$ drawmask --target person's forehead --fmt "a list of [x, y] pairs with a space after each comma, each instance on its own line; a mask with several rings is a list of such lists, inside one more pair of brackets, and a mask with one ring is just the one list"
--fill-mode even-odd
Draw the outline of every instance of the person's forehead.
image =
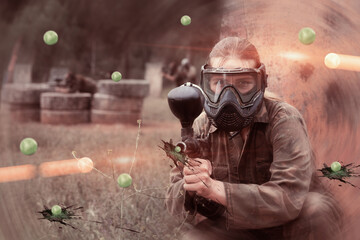
[[222, 58], [220, 57], [210, 58], [210, 63], [212, 67], [217, 68], [221, 67], [230, 69], [242, 67], [240, 68], [254, 68], [256, 67], [256, 63], [255, 60], [251, 59], [243, 59], [236, 57]]

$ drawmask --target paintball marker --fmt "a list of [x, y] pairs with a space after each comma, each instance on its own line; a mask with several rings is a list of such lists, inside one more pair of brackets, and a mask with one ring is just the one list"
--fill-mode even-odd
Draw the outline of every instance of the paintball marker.
[[208, 152], [205, 140], [195, 139], [194, 136], [194, 132], [192, 126], [194, 121], [201, 113], [203, 109], [204, 100], [204, 96], [201, 88], [198, 86], [189, 82], [184, 84], [171, 90], [168, 94], [168, 103], [170, 108], [172, 112], [180, 121], [182, 127], [181, 132], [181, 142], [177, 143], [176, 146], [180, 147], [182, 152], [186, 153], [189, 157], [204, 157], [203, 154]]
[[[182, 127], [181, 132], [181, 142], [177, 143], [176, 146], [180, 147], [182, 152], [191, 157], [196, 157], [209, 159], [209, 146], [207, 138], [203, 139], [194, 139], [194, 131], [192, 126], [194, 121], [202, 112], [204, 103], [204, 94], [201, 88], [194, 84], [188, 82], [171, 90], [168, 94], [168, 103], [172, 112], [180, 121]], [[193, 196], [186, 192], [185, 199], [185, 209], [193, 213], [196, 211], [210, 219], [215, 219], [221, 216], [225, 212], [225, 207], [222, 205], [209, 199], [207, 199], [197, 195]]]

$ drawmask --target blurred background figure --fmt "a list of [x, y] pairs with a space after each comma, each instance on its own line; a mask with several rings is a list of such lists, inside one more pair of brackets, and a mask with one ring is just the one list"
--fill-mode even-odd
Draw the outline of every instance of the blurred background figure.
[[182, 83], [189, 82], [196, 83], [196, 69], [190, 62], [188, 58], [184, 58], [183, 60], [182, 58], [181, 64], [179, 68], [178, 75], [178, 79], [177, 77], [176, 82], [178, 86], [184, 84]]
[[178, 65], [174, 61], [169, 63], [169, 65], [168, 72], [163, 71], [163, 83], [170, 82], [168, 81], [173, 82], [178, 86], [179, 86], [187, 82], [197, 83], [196, 76], [196, 70], [195, 66], [191, 65], [189, 59], [187, 58], [183, 58], [180, 64], [177, 68], [176, 65]]
[[178, 65], [179, 65], [177, 61], [173, 60], [173, 61], [168, 62], [163, 66], [162, 71], [163, 76], [162, 81], [162, 88], [171, 88], [175, 87], [175, 75], [177, 71]]
[[69, 73], [68, 73], [64, 80], [62, 79], [56, 79], [56, 84], [55, 91], [57, 92], [68, 93], [83, 92], [87, 92], [93, 94], [97, 93], [97, 85], [96, 81], [88, 77], [86, 77], [80, 74], [76, 74], [71, 72]]

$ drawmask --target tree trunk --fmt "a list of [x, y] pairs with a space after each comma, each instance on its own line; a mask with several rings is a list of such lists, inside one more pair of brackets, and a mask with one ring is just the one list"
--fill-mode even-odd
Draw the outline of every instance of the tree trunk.
[[125, 59], [125, 78], [130, 78], [130, 53], [131, 52], [129, 48], [126, 48]]
[[94, 77], [96, 73], [96, 42], [95, 38], [92, 38], [91, 47], [91, 73], [92, 77]]
[[13, 82], [13, 73], [15, 65], [17, 61], [18, 54], [21, 46], [22, 39], [20, 36], [16, 42], [13, 48], [9, 64], [8, 65], [6, 76], [3, 83], [4, 84]]

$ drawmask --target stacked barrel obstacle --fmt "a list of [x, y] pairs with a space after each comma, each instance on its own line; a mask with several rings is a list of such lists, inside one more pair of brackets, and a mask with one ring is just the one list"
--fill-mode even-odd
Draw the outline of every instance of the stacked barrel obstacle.
[[141, 118], [142, 107], [144, 98], [149, 94], [149, 82], [145, 80], [122, 80], [119, 82], [115, 82], [111, 80], [100, 80], [98, 83], [98, 93], [95, 94], [92, 101], [91, 118], [91, 122], [96, 123], [103, 123], [110, 124], [114, 123], [137, 124], [137, 120]]
[[3, 110], [7, 111], [10, 116], [12, 120], [19, 122], [40, 121], [40, 97], [42, 93], [52, 91], [48, 84], [38, 83], [10, 83], [4, 85], [2, 92], [2, 106]]
[[75, 124], [86, 123], [90, 122], [90, 115], [91, 97], [91, 93], [67, 93], [54, 92], [50, 93], [45, 93], [41, 94], [41, 122], [49, 124], [61, 124], [70, 125]]

